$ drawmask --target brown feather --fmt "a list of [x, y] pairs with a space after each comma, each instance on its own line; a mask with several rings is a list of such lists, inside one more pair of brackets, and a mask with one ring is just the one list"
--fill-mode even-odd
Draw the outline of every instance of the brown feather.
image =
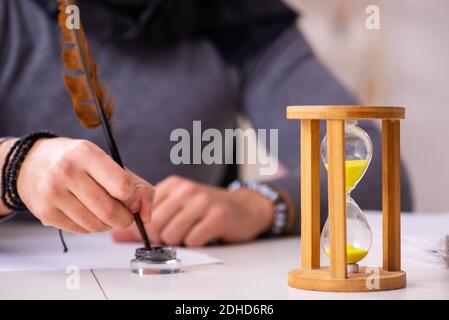
[[59, 4], [59, 13], [58, 20], [62, 31], [61, 36], [63, 47], [61, 58], [64, 63], [65, 70], [64, 75], [65, 84], [71, 95], [74, 108], [77, 115], [83, 126], [87, 128], [93, 128], [97, 127], [102, 123], [96, 108], [96, 98], [104, 111], [108, 120], [110, 120], [112, 116], [114, 108], [114, 100], [107, 94], [105, 85], [99, 76], [97, 65], [95, 61], [90, 54], [87, 40], [83, 28], [70, 30], [66, 26], [67, 15], [66, 10], [67, 6], [76, 5], [75, 0], [58, 0]]
[[[95, 61], [91, 56], [89, 52], [87, 39], [82, 28], [70, 30], [66, 26], [67, 15], [66, 10], [67, 6], [76, 4], [74, 0], [58, 0], [59, 8], [59, 14], [58, 19], [62, 32], [62, 36], [63, 50], [61, 55], [65, 69], [64, 78], [66, 86], [71, 95], [75, 111], [82, 125], [87, 128], [95, 128], [101, 124], [113, 159], [124, 169], [124, 166], [111, 129], [110, 120], [112, 116], [114, 104], [113, 99], [107, 95], [106, 89], [98, 74], [98, 68]], [[151, 244], [141, 218], [139, 214], [134, 214], [133, 216], [146, 248], [151, 250]]]

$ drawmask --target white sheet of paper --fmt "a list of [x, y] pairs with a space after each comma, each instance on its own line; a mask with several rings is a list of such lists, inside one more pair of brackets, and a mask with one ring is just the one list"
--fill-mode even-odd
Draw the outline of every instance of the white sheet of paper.
[[[63, 253], [57, 230], [39, 227], [25, 227], [26, 232], [18, 226], [14, 225], [9, 227], [16, 229], [17, 233], [7, 229], [7, 225], [2, 225], [0, 232], [0, 272], [13, 271], [38, 271], [65, 270], [67, 266], [74, 265], [82, 269], [117, 268], [129, 268], [131, 260], [137, 247], [142, 246], [137, 243], [115, 243], [109, 233], [99, 234], [79, 235], [65, 234], [65, 239], [69, 249], [68, 253]], [[177, 248], [177, 255], [184, 267], [189, 267], [208, 264], [221, 263], [222, 261], [193, 249]]]

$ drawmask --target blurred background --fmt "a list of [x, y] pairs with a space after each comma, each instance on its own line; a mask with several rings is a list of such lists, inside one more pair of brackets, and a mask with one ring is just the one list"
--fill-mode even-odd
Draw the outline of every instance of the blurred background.
[[[415, 211], [433, 212], [438, 211], [449, 211], [449, 135], [446, 130], [449, 126], [449, 89], [448, 85], [449, 69], [449, 39], [447, 35], [449, 28], [449, 1], [443, 0], [423, 1], [419, 0], [286, 0], [287, 4], [301, 11], [302, 17], [298, 23], [320, 58], [348, 88], [354, 92], [364, 104], [399, 105], [407, 107], [406, 121], [402, 123], [401, 151], [410, 173], [413, 185], [413, 194], [415, 201]], [[380, 30], [368, 30], [365, 26], [365, 21], [368, 16], [364, 11], [368, 5], [377, 5], [380, 10]]]

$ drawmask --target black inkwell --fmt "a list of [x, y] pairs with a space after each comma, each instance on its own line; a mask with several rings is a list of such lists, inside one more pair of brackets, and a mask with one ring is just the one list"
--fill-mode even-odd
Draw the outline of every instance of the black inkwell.
[[181, 261], [177, 257], [176, 252], [176, 248], [169, 246], [156, 246], [154, 245], [149, 248], [140, 248], [136, 249], [135, 255], [135, 259], [131, 260], [131, 268], [132, 272], [140, 275], [155, 274], [171, 274], [180, 272], [181, 266]]

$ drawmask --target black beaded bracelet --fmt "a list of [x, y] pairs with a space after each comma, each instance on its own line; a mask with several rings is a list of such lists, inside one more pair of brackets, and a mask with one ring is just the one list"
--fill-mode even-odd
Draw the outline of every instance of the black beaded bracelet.
[[[58, 136], [48, 131], [39, 131], [27, 135], [15, 142], [6, 155], [1, 172], [1, 192], [2, 190], [1, 198], [3, 205], [7, 208], [16, 211], [29, 211], [20, 198], [17, 187], [17, 179], [22, 165], [25, 158], [33, 146], [39, 139], [46, 138], [54, 138]], [[58, 230], [64, 253], [68, 251], [62, 232], [62, 230]]]
[[2, 167], [1, 176], [2, 191], [1, 198], [3, 205], [7, 208], [16, 211], [27, 211], [27, 208], [20, 198], [17, 188], [17, 180], [21, 167], [26, 156], [33, 146], [39, 139], [46, 138], [53, 138], [57, 137], [56, 135], [47, 131], [39, 131], [27, 135], [17, 140], [8, 152], [6, 156]]

